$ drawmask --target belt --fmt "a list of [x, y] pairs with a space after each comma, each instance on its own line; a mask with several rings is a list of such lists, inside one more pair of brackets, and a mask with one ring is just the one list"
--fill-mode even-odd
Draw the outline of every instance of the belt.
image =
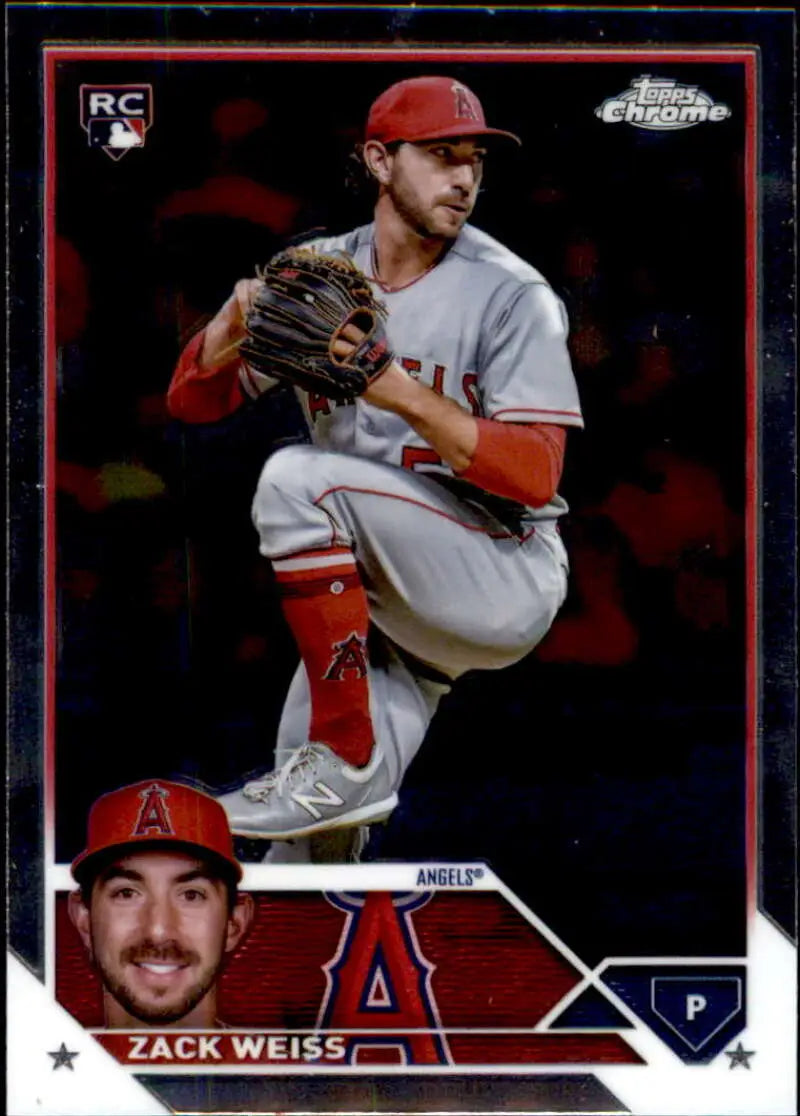
[[462, 501], [476, 507], [495, 520], [515, 537], [522, 538], [530, 528], [530, 523], [525, 521], [530, 513], [526, 506], [516, 501], [503, 497], [494, 495], [465, 480], [445, 474], [427, 473], [426, 476], [440, 484]]

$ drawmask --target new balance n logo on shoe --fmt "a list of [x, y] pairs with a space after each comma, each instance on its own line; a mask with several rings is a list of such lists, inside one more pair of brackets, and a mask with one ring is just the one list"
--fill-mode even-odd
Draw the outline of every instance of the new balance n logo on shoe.
[[337, 793], [324, 783], [316, 781], [313, 788], [319, 793], [317, 795], [295, 791], [291, 796], [296, 803], [304, 809], [316, 820], [322, 819], [322, 812], [316, 808], [317, 804], [324, 806], [332, 806], [337, 807], [343, 805], [344, 800]]
[[323, 742], [307, 742], [292, 752], [284, 765], [276, 772], [245, 786], [242, 791], [225, 796], [224, 804], [236, 833], [280, 840], [308, 835], [328, 829], [365, 825], [388, 817], [397, 804], [397, 793], [393, 791], [388, 767], [379, 745], [373, 745], [369, 762], [362, 767], [354, 767]]
[[367, 674], [366, 641], [353, 630], [345, 640], [333, 643], [332, 647], [334, 654], [330, 664], [323, 679], [341, 681], [347, 671], [355, 671], [357, 677], [364, 678]]

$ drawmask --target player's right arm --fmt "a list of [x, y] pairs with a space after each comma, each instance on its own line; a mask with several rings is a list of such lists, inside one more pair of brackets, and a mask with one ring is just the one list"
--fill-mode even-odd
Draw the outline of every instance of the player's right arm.
[[242, 279], [237, 282], [231, 295], [207, 325], [189, 341], [179, 358], [167, 394], [167, 407], [171, 416], [187, 423], [204, 423], [217, 421], [236, 411], [247, 397], [256, 397], [274, 385], [274, 381], [253, 371], [239, 355], [238, 347], [246, 335], [244, 323], [250, 300], [260, 280], [256, 279]]

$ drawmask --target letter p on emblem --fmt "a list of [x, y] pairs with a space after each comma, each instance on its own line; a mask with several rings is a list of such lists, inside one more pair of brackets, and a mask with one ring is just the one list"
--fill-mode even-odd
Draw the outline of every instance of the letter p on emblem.
[[687, 1021], [691, 1021], [695, 1019], [696, 1015], [705, 1010], [707, 1006], [707, 1001], [704, 995], [694, 993], [686, 996], [686, 1017]]

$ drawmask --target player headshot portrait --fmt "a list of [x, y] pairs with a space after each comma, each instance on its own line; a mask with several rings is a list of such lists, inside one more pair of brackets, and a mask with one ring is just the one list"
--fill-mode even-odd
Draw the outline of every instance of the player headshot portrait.
[[266, 395], [279, 383], [291, 383], [304, 412], [312, 444], [282, 447], [266, 461], [251, 507], [263, 557], [270, 560], [281, 605], [302, 659], [288, 694], [278, 732], [275, 768], [220, 797], [235, 834], [272, 840], [269, 858], [314, 859], [308, 840], [345, 828], [355, 832], [393, 812], [405, 772], [421, 744], [440, 700], [467, 670], [499, 670], [524, 658], [542, 640], [566, 597], [568, 558], [556, 524], [568, 507], [558, 492], [568, 429], [584, 425], [567, 347], [567, 320], [563, 304], [540, 272], [470, 222], [493, 145], [518, 146], [517, 136], [488, 124], [480, 99], [463, 82], [435, 74], [396, 82], [380, 94], [370, 106], [357, 154], [374, 193], [373, 220], [349, 233], [313, 239], [276, 256], [259, 278], [238, 280], [228, 301], [183, 350], [168, 393], [169, 412], [184, 423], [216, 421]]
[[216, 983], [225, 959], [243, 939], [253, 917], [253, 898], [236, 890], [243, 871], [234, 856], [232, 840], [224, 812], [213, 798], [187, 785], [155, 779], [124, 787], [98, 798], [90, 810], [86, 848], [70, 866], [79, 887], [69, 897], [69, 915], [102, 982], [105, 1025], [110, 1028], [183, 1027], [212, 1029], [218, 1025]]

